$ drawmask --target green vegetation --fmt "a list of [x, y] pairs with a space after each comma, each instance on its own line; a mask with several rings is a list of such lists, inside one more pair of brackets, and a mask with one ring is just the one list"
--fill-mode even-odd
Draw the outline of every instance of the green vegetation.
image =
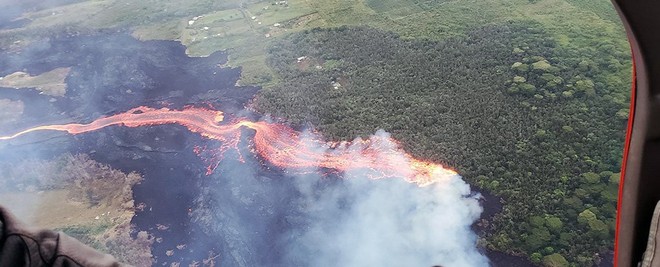
[[543, 260], [543, 265], [547, 267], [565, 267], [569, 266], [569, 265], [568, 261], [561, 255], [556, 253], [544, 257]]
[[109, 230], [113, 225], [109, 222], [104, 220], [99, 222], [87, 225], [73, 225], [60, 228], [53, 230], [57, 231], [61, 231], [85, 244], [97, 249], [107, 252], [107, 250], [104, 245], [99, 242], [96, 237], [100, 235]]
[[64, 27], [101, 29], [119, 27], [132, 29], [136, 37], [143, 39], [164, 39], [179, 40], [188, 47], [189, 55], [202, 56], [224, 49], [231, 54], [229, 65], [243, 67], [242, 83], [260, 85], [268, 87], [277, 84], [277, 77], [266, 64], [266, 50], [270, 41], [288, 33], [319, 27], [326, 28], [344, 26], [368, 26], [395, 32], [406, 38], [441, 40], [451, 37], [464, 36], [467, 31], [490, 23], [500, 23], [512, 20], [531, 20], [539, 22], [566, 48], [584, 48], [600, 44], [604, 40], [613, 43], [618, 51], [626, 51], [625, 35], [611, 6], [607, 1], [566, 0], [504, 0], [488, 1], [466, 0], [443, 1], [415, 0], [406, 1], [338, 0], [317, 1], [295, 0], [284, 1], [237, 0], [219, 1], [151, 0], [138, 2], [127, 0], [101, 0], [82, 2], [25, 14], [26, 18], [35, 19], [26, 28], [0, 32], [0, 41], [9, 45], [17, 40], [38, 38], [43, 29], [56, 29]]
[[368, 135], [381, 128], [391, 132], [415, 156], [444, 163], [457, 169], [470, 183], [504, 198], [504, 209], [489, 222], [481, 243], [492, 249], [525, 254], [535, 263], [550, 266], [589, 266], [598, 259], [597, 253], [611, 250], [622, 143], [628, 110], [631, 61], [623, 29], [608, 1], [566, 0], [408, 0], [362, 0], [288, 1], [284, 4], [273, 1], [213, 1], [153, 0], [136, 2], [128, 0], [100, 0], [83, 2], [26, 14], [33, 22], [24, 28], [0, 31], [0, 44], [5, 47], [21, 46], [16, 42], [34, 40], [55, 29], [76, 33], [106, 28], [128, 28], [140, 39], [164, 39], [179, 40], [188, 47], [188, 54], [201, 56], [224, 49], [230, 55], [229, 66], [242, 67], [242, 84], [255, 84], [265, 86], [256, 102], [257, 109], [287, 119], [294, 124], [311, 123], [330, 139], [351, 139], [359, 135]]
[[130, 219], [118, 225], [115, 223], [104, 221], [82, 225], [76, 225], [64, 227], [56, 230], [61, 231], [94, 248], [112, 255], [121, 262], [137, 266], [148, 266], [152, 265], [151, 246], [154, 242], [153, 238], [143, 231], [138, 232], [135, 238], [131, 237], [132, 228], [129, 224]]
[[23, 72], [16, 72], [0, 78], [0, 86], [14, 88], [18, 89], [23, 88], [34, 88], [47, 95], [58, 96], [63, 96], [66, 92], [66, 85], [65, 80], [71, 68], [58, 68], [53, 70], [46, 72], [36, 76], [31, 76], [27, 73]]
[[[253, 21], [254, 21], [259, 25], [265, 25], [270, 26], [279, 23], [281, 24], [300, 17], [314, 13], [316, 11], [304, 0], [288, 0], [286, 4], [276, 4], [275, 2], [265, 1], [253, 4], [247, 6], [247, 12], [250, 16], [250, 18], [254, 17]], [[258, 24], [258, 22], [262, 22], [262, 24]]]
[[395, 34], [371, 28], [344, 27], [327, 30], [316, 29], [292, 35], [273, 44], [269, 52], [269, 63], [282, 82], [274, 87], [263, 90], [256, 102], [258, 108], [296, 124], [312, 123], [328, 138], [339, 141], [370, 135], [378, 129], [384, 129], [401, 141], [405, 149], [416, 156], [454, 166], [469, 181], [504, 198], [504, 209], [491, 221], [483, 243], [494, 249], [528, 254], [533, 261], [562, 266], [564, 258], [586, 266], [597, 260], [597, 255], [612, 247], [617, 187], [614, 171], [618, 171], [624, 123], [615, 114], [627, 106], [626, 83], [610, 84], [607, 79], [630, 65], [610, 66], [609, 61], [627, 62], [627, 54], [609, 51], [601, 46], [578, 51], [562, 49], [540, 24], [532, 22], [510, 22], [481, 28], [462, 36], [440, 42], [405, 39]]
[[69, 193], [69, 198], [94, 206], [103, 203], [107, 205], [120, 204], [132, 201], [131, 187], [142, 179], [137, 173], [126, 174], [90, 159], [88, 155], [84, 154], [72, 155], [66, 154], [48, 161], [42, 160], [26, 160], [19, 163], [0, 163], [0, 172], [6, 175], [0, 182], [0, 192], [20, 192], [40, 190], [66, 189]]

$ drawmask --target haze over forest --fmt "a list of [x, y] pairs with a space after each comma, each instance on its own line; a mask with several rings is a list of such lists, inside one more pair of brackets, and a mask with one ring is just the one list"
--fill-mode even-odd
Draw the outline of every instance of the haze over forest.
[[[136, 106], [170, 104], [174, 106], [217, 104], [229, 117], [274, 120], [294, 129], [309, 130], [329, 141], [350, 141], [387, 132], [412, 157], [449, 167], [463, 178], [445, 189], [459, 194], [441, 205], [472, 205], [479, 191], [488, 196], [480, 218], [478, 208], [462, 215], [457, 227], [474, 224], [460, 242], [476, 252], [497, 251], [524, 258], [532, 264], [544, 266], [592, 266], [611, 259], [621, 156], [628, 112], [631, 65], [629, 48], [622, 25], [609, 1], [583, 0], [406, 0], [299, 0], [277, 1], [239, 0], [210, 1], [156, 0], [110, 0], [10, 1], [0, 1], [0, 106], [0, 136], [42, 124], [85, 122], [124, 111]], [[168, 152], [188, 160], [196, 156], [188, 149], [197, 142], [208, 143], [179, 129], [160, 126], [145, 130], [109, 129], [94, 137], [54, 137], [45, 141], [53, 147], [41, 148], [28, 141], [0, 144], [0, 154], [16, 161], [0, 166], [20, 194], [37, 190], [54, 191], [47, 196], [69, 202], [81, 192], [68, 192], [37, 174], [30, 176], [17, 172], [16, 166], [38, 163], [36, 170], [67, 170], [82, 168], [87, 175], [112, 170], [114, 177], [142, 175], [147, 185], [161, 170], [145, 168], [126, 161], [164, 162]], [[133, 176], [121, 195], [93, 197], [84, 201], [105, 214], [118, 211], [117, 219], [95, 219], [91, 214], [74, 225], [51, 225], [112, 253], [128, 238], [120, 234], [108, 240], [111, 232], [128, 233], [131, 216], [144, 216], [128, 195], [136, 197], [147, 188]], [[242, 179], [216, 174], [227, 182], [189, 182], [189, 187], [198, 187], [177, 204], [181, 216], [193, 218], [190, 224], [233, 217], [274, 199], [254, 196], [243, 208], [216, 214], [211, 207], [238, 190], [268, 191], [278, 187], [257, 170], [249, 181], [264, 179], [266, 185], [241, 184]], [[383, 193], [393, 189], [403, 195], [413, 192], [388, 183], [371, 188], [357, 181], [339, 185], [325, 185], [326, 195], [315, 196], [318, 203], [337, 204], [346, 199], [381, 202]], [[310, 231], [298, 241], [308, 246], [288, 248], [287, 252], [314, 255], [320, 265], [339, 254], [347, 265], [367, 264], [336, 248], [326, 247], [327, 254], [308, 252], [309, 244], [322, 239]], [[160, 226], [133, 236], [137, 257], [125, 259], [136, 262], [150, 261], [144, 247], [166, 247], [157, 240]], [[286, 216], [322, 229], [328, 214], [310, 212], [312, 217], [295, 217], [314, 197], [288, 201]], [[193, 230], [228, 236], [225, 245], [208, 249], [227, 251], [236, 249], [227, 228], [208, 226]], [[192, 160], [169, 175], [203, 177], [190, 167], [205, 164]], [[273, 260], [291, 264], [289, 254], [242, 258], [246, 263]], [[302, 195], [309, 188], [296, 177], [278, 174], [295, 185], [293, 191]], [[58, 172], [57, 182], [78, 184], [69, 174]], [[209, 185], [239, 189], [215, 192], [206, 191]], [[134, 141], [157, 133], [165, 135], [156, 141]], [[372, 206], [354, 204], [352, 212], [371, 210]], [[369, 221], [352, 221], [363, 234]], [[169, 258], [170, 249], [155, 249], [161, 258]], [[387, 206], [393, 210], [415, 208], [398, 203]], [[224, 163], [219, 166], [229, 173], [243, 173]], [[382, 253], [377, 246], [367, 246], [363, 253]], [[16, 158], [14, 148], [35, 152]], [[209, 260], [216, 256], [195, 252], [184, 252]], [[335, 228], [337, 232], [354, 230], [349, 223]], [[37, 183], [33, 188], [20, 183], [23, 179]], [[366, 197], [352, 194], [361, 190], [372, 192]], [[425, 190], [414, 203], [425, 203]], [[232, 221], [225, 224], [240, 230], [240, 223]], [[261, 218], [280, 220], [277, 216], [260, 214]], [[342, 187], [346, 195], [330, 194]], [[116, 154], [101, 155], [104, 148]], [[406, 238], [417, 239], [412, 231]], [[265, 222], [258, 227], [273, 227]]]

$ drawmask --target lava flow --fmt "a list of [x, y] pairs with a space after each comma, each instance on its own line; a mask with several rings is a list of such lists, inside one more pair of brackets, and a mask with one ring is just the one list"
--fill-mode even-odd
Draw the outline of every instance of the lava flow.
[[316, 137], [304, 138], [302, 134], [283, 124], [260, 121], [255, 122], [242, 119], [226, 124], [221, 124], [224, 118], [222, 111], [191, 107], [175, 110], [165, 108], [157, 109], [146, 107], [137, 107], [126, 112], [98, 119], [87, 124], [68, 124], [39, 126], [22, 131], [10, 136], [0, 136], [0, 140], [8, 140], [31, 132], [47, 130], [63, 131], [73, 134], [78, 134], [93, 131], [110, 126], [138, 127], [155, 125], [174, 124], [182, 125], [192, 132], [197, 133], [207, 138], [218, 140], [224, 143], [221, 153], [228, 148], [227, 144], [237, 144], [240, 137], [242, 127], [246, 127], [255, 131], [252, 144], [255, 152], [273, 165], [288, 170], [306, 171], [306, 169], [325, 168], [345, 172], [361, 170], [371, 170], [370, 178], [375, 179], [399, 177], [420, 186], [424, 186], [457, 175], [454, 171], [437, 164], [416, 159], [403, 151], [394, 139], [377, 135], [365, 140], [359, 139], [353, 142], [341, 142], [337, 143], [325, 142]]

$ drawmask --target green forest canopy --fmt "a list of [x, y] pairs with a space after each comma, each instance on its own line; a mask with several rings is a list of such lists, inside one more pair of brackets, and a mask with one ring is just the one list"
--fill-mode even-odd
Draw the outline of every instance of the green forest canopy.
[[560, 257], [586, 266], [598, 259], [596, 255], [612, 247], [617, 192], [619, 163], [625, 118], [616, 114], [626, 108], [625, 83], [611, 84], [607, 77], [627, 66], [613, 63], [627, 61], [627, 53], [615, 53], [605, 44], [589, 52], [564, 49], [537, 23], [526, 21], [485, 26], [470, 32], [466, 37], [455, 37], [441, 42], [404, 39], [393, 33], [366, 27], [344, 27], [326, 30], [316, 29], [292, 35], [273, 44], [269, 51], [269, 63], [281, 80], [281, 84], [262, 91], [256, 103], [261, 111], [285, 118], [295, 124], [311, 123], [329, 139], [344, 140], [369, 135], [381, 128], [389, 131], [415, 156], [436, 161], [456, 168], [471, 183], [504, 198], [504, 208], [489, 224], [482, 241], [487, 247], [513, 253], [524, 253], [537, 262], [561, 262]]
[[[503, 197], [503, 211], [485, 225], [482, 244], [493, 249], [526, 254], [532, 261], [550, 266], [575, 265], [587, 266], [598, 259], [597, 253], [611, 249], [619, 165], [625, 123], [628, 113], [631, 61], [623, 29], [609, 1], [567, 0], [455, 0], [439, 1], [417, 0], [336, 0], [316, 1], [290, 0], [284, 5], [258, 0], [197, 1], [193, 4], [181, 4], [180, 0], [100, 0], [96, 1], [76, 1], [68, 5], [24, 14], [33, 21], [24, 27], [0, 32], [2, 47], [14, 47], [56, 32], [76, 34], [109, 28], [130, 29], [137, 38], [181, 40], [191, 55], [205, 55], [225, 49], [230, 55], [229, 65], [243, 67], [242, 83], [265, 86], [256, 102], [258, 109], [289, 119], [293, 124], [311, 123], [330, 139], [351, 139], [358, 135], [368, 135], [381, 128], [393, 133], [412, 154], [454, 166], [470, 183]], [[299, 56], [309, 56], [305, 66], [295, 64]]]

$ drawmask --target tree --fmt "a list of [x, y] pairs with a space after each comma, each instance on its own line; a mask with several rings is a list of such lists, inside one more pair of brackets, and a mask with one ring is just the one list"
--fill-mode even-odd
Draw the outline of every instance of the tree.
[[595, 86], [593, 81], [589, 79], [583, 79], [585, 80], [580, 80], [575, 83], [575, 87], [578, 92], [583, 92], [587, 95], [590, 96], [594, 96], [595, 94]]
[[529, 220], [531, 225], [535, 227], [542, 227], [544, 224], [544, 218], [540, 216], [531, 216]]
[[510, 67], [514, 70], [521, 73], [524, 73], [528, 71], [529, 67], [528, 65], [520, 62], [516, 62]]
[[488, 185], [488, 189], [489, 189], [493, 190], [498, 188], [500, 183], [496, 180], [491, 181]]
[[573, 233], [565, 232], [561, 232], [559, 236], [559, 241], [558, 243], [564, 246], [569, 246], [574, 240], [575, 236]]
[[526, 82], [526, 79], [524, 77], [520, 76], [516, 76], [513, 78], [513, 82], [516, 83], [522, 83]]
[[578, 215], [578, 222], [583, 225], [589, 225], [591, 221], [597, 220], [597, 219], [596, 215], [591, 211], [592, 210], [586, 209]]
[[544, 59], [536, 62], [532, 64], [532, 68], [535, 70], [542, 71], [549, 71], [552, 66], [548, 61]]
[[597, 219], [595, 220], [589, 221], [590, 234], [595, 237], [604, 239], [609, 237], [609, 231], [608, 227], [603, 221]]
[[587, 173], [583, 173], [582, 176], [587, 183], [595, 184], [600, 182], [600, 175], [593, 172], [589, 172]]
[[616, 114], [617, 118], [621, 119], [622, 120], [627, 120], [629, 117], [629, 109], [620, 109]]
[[583, 59], [578, 65], [578, 70], [580, 70], [582, 72], [588, 72], [592, 66], [596, 64], [592, 61], [587, 59]]
[[542, 129], [541, 129], [537, 130], [537, 131], [535, 135], [535, 137], [539, 137], [540, 138], [545, 137], [547, 135], [547, 131]]
[[576, 210], [580, 210], [584, 209], [583, 202], [578, 197], [574, 196], [566, 198], [564, 198], [563, 203], [563, 205]]
[[554, 232], [559, 232], [563, 226], [563, 223], [559, 217], [549, 215], [545, 217], [545, 224], [548, 228]]
[[525, 239], [525, 243], [528, 248], [532, 250], [536, 250], [540, 248], [544, 245], [548, 243], [552, 238], [552, 236], [546, 227], [536, 227], [531, 230], [531, 234], [526, 237]]
[[520, 83], [518, 86], [518, 87], [520, 91], [521, 92], [528, 95], [533, 95], [536, 91], [536, 86], [533, 85], [528, 83]]
[[549, 255], [554, 253], [554, 251], [555, 251], [553, 247], [549, 246], [547, 248], [546, 246], [543, 250], [543, 254]]
[[[603, 192], [608, 186], [588, 182], [581, 174], [593, 171], [599, 175], [598, 181], [607, 181], [599, 171], [616, 169], [624, 133], [619, 119], [615, 115], [617, 110], [626, 108], [626, 77], [621, 77], [622, 69], [612, 73], [600, 73], [591, 67], [609, 65], [609, 58], [602, 60], [588, 49], [580, 50], [552, 49], [554, 40], [542, 28], [526, 22], [519, 25], [495, 25], [469, 32], [463, 37], [438, 42], [406, 39], [378, 29], [345, 27], [342, 31], [327, 29], [295, 33], [274, 42], [279, 48], [270, 50], [269, 63], [280, 83], [263, 91], [255, 103], [258, 110], [289, 121], [295, 126], [311, 123], [326, 137], [335, 141], [373, 134], [374, 129], [383, 129], [391, 133], [412, 156], [455, 167], [469, 183], [480, 186], [507, 200], [501, 212], [494, 216], [489, 225], [494, 231], [483, 236], [493, 248], [504, 251], [518, 251], [530, 255], [550, 245], [573, 263], [579, 255], [593, 255], [610, 247], [611, 240], [595, 238], [588, 220], [582, 225], [576, 221], [586, 207], [607, 207], [591, 214], [606, 223], [612, 210]], [[341, 64], [334, 69], [326, 68], [311, 72], [298, 69], [294, 59], [304, 54], [312, 58], [342, 60]], [[329, 83], [338, 77], [350, 77], [342, 91], [328, 90]], [[591, 83], [606, 94], [589, 97], [575, 85], [590, 87]], [[581, 73], [576, 69], [583, 58], [601, 61], [589, 66], [591, 73]], [[628, 66], [625, 55], [616, 59]], [[540, 221], [531, 221], [530, 215], [540, 216]], [[621, 83], [608, 83], [618, 77]], [[599, 223], [594, 222], [594, 229], [599, 229]]]
[[558, 253], [554, 253], [543, 258], [543, 266], [548, 267], [565, 267], [569, 266], [569, 264], [567, 260], [562, 255]]
[[619, 184], [621, 177], [621, 173], [613, 173], [609, 178], [609, 183], [617, 185]]
[[589, 234], [595, 237], [600, 238], [607, 238], [609, 235], [609, 230], [607, 225], [602, 221], [597, 218], [596, 214], [589, 209], [586, 209], [578, 215], [578, 222], [584, 226], [588, 226]]
[[545, 73], [540, 76], [541, 80], [545, 81], [547, 87], [554, 88], [559, 85], [563, 83], [563, 79], [550, 73]]
[[494, 237], [492, 243], [497, 247], [504, 248], [509, 248], [513, 240], [504, 233], [503, 233]]

